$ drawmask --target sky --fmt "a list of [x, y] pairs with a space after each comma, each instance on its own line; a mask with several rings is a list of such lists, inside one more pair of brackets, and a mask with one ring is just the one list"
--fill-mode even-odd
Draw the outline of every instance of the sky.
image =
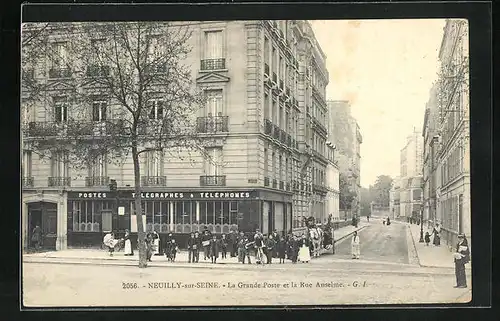
[[413, 132], [414, 127], [421, 132], [425, 109], [433, 81], [437, 78], [438, 64], [438, 56], [445, 20], [437, 19], [415, 19], [410, 20], [323, 20], [311, 21], [316, 38], [327, 57], [326, 64], [329, 74], [329, 84], [326, 91], [328, 100], [349, 100], [351, 104], [351, 113], [357, 121], [363, 138], [361, 149], [361, 186], [366, 187], [373, 184], [379, 175], [387, 175], [394, 177], [399, 176], [400, 151], [405, 145], [406, 137]]

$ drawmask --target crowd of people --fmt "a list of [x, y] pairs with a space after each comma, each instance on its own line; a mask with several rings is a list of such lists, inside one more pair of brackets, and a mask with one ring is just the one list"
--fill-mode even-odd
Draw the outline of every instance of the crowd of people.
[[[305, 234], [299, 236], [291, 233], [287, 235], [281, 234], [276, 230], [266, 236], [258, 229], [253, 233], [245, 233], [232, 230], [227, 234], [216, 235], [211, 232], [205, 227], [201, 233], [197, 231], [190, 234], [186, 246], [189, 263], [200, 263], [200, 251], [204, 261], [208, 261], [215, 264], [218, 259], [225, 260], [229, 257], [237, 258], [239, 263], [252, 263], [251, 256], [255, 257], [255, 264], [272, 264], [273, 260], [278, 260], [281, 265], [288, 259], [293, 263], [301, 262], [306, 263], [311, 260], [312, 244]], [[169, 262], [175, 262], [179, 247], [174, 237], [171, 233], [162, 242], [156, 230], [146, 233], [145, 241], [147, 260], [151, 261], [153, 255], [164, 255]], [[109, 232], [104, 236], [103, 243], [107, 248], [110, 256], [117, 250], [123, 249], [125, 256], [133, 256], [134, 252], [130, 237], [130, 232], [126, 229], [124, 237], [119, 239], [115, 238], [115, 233]]]

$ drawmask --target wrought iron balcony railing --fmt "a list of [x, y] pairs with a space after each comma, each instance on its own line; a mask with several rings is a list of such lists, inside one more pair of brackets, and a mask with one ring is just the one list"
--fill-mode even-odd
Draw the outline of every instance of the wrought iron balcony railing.
[[209, 116], [205, 117], [198, 117], [197, 122], [197, 133], [209, 133], [228, 132], [228, 116]]
[[86, 187], [101, 186], [108, 186], [110, 181], [108, 176], [93, 176], [91, 177], [86, 177], [85, 181], [86, 183]]
[[48, 177], [48, 186], [51, 187], [67, 187], [71, 186], [71, 177]]
[[272, 135], [273, 128], [273, 124], [272, 123], [269, 119], [266, 119], [264, 120], [265, 134], [270, 135]]
[[214, 59], [207, 59], [201, 60], [201, 70], [205, 71], [206, 70], [219, 70], [226, 69], [226, 59], [224, 58], [218, 58]]
[[89, 77], [105, 77], [109, 75], [110, 73], [110, 67], [108, 66], [93, 65], [89, 65], [88, 67], [87, 65], [86, 75]]
[[124, 120], [104, 120], [102, 121], [86, 121], [50, 122], [30, 122], [27, 127], [24, 128], [24, 134], [28, 137], [52, 137], [56, 136], [65, 137], [76, 137], [81, 138], [85, 136], [96, 137], [121, 135], [126, 133], [126, 128]]
[[226, 177], [225, 175], [219, 176], [221, 175], [217, 176], [212, 175], [210, 176], [200, 176], [200, 186], [226, 186]]
[[166, 176], [141, 176], [141, 182], [142, 186], [166, 186]]
[[28, 176], [30, 177], [23, 177], [22, 180], [22, 187], [33, 187], [34, 185], [34, 177]]
[[313, 191], [321, 193], [327, 193], [328, 191], [327, 187], [321, 184], [313, 184]]
[[49, 70], [49, 78], [55, 79], [56, 78], [67, 78], [71, 77], [71, 70], [68, 68], [52, 68], [50, 69]]
[[270, 178], [268, 177], [264, 177], [264, 186], [269, 186], [270, 182]]

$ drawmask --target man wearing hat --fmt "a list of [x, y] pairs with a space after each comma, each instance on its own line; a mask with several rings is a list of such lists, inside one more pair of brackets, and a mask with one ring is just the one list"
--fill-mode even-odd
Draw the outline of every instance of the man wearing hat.
[[470, 252], [467, 239], [466, 239], [464, 234], [458, 234], [458, 242], [456, 247], [456, 251], [454, 254], [455, 269], [456, 279], [456, 284], [455, 288], [466, 288], [467, 286], [466, 278], [465, 265], [470, 262]]

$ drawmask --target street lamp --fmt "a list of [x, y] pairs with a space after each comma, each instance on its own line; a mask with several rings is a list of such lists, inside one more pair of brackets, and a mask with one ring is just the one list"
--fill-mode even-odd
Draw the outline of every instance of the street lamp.
[[420, 236], [419, 243], [423, 243], [424, 242], [423, 231], [423, 208], [421, 208], [420, 225]]

